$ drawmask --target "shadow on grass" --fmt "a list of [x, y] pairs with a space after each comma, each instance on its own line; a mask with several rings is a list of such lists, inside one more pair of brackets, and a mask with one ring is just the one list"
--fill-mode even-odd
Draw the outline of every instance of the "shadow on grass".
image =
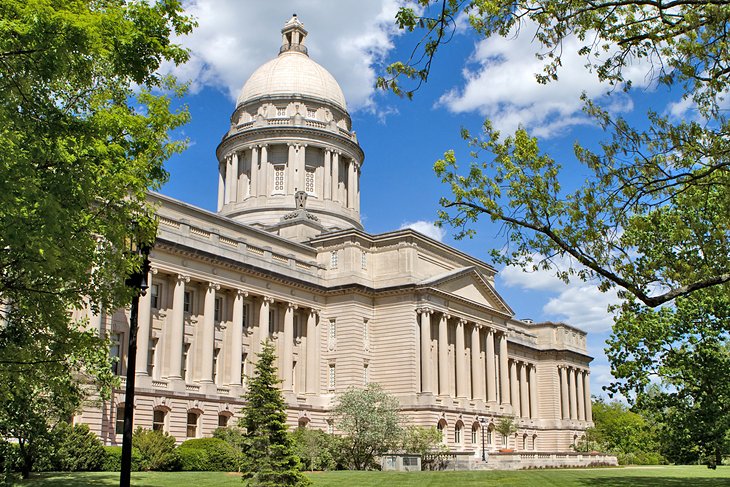
[[627, 476], [609, 477], [598, 478], [594, 477], [586, 478], [577, 478], [576, 481], [585, 486], [610, 487], [653, 487], [657, 486], [666, 487], [728, 487], [728, 478], [708, 478], [686, 477], [667, 477]]

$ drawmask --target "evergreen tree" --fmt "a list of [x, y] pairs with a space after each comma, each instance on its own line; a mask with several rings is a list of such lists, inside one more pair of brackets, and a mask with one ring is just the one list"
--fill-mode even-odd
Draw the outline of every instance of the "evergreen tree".
[[246, 430], [245, 437], [246, 444], [242, 468], [245, 485], [255, 487], [306, 486], [311, 482], [301, 474], [299, 460], [294, 451], [290, 436], [287, 431], [285, 405], [278, 386], [277, 370], [274, 364], [275, 358], [274, 348], [268, 341], [262, 344], [262, 351], [258, 355], [258, 360], [254, 375], [249, 382], [248, 389], [244, 396], [246, 403], [239, 425]]

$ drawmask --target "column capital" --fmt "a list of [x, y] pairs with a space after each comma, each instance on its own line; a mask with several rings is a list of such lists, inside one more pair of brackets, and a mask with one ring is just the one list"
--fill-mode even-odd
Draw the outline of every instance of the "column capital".
[[416, 309], [416, 312], [419, 314], [429, 314], [427, 315], [433, 314], [433, 309], [429, 307], [420, 307]]
[[160, 270], [156, 267], [150, 267], [150, 271], [149, 272], [153, 275], [157, 275], [159, 271]]
[[290, 310], [294, 310], [298, 309], [298, 304], [293, 303], [289, 302], [288, 304], [287, 302], [287, 309]]
[[208, 282], [208, 288], [209, 290], [218, 291], [220, 288], [220, 284], [213, 282]]
[[189, 283], [190, 281], [190, 276], [185, 275], [181, 274], [177, 274], [177, 281], [180, 282]]
[[451, 317], [451, 315], [447, 313], [443, 313], [442, 311], [442, 319], [449, 320]]
[[262, 302], [271, 304], [272, 303], [275, 301], [273, 297], [265, 296], [262, 297]]
[[237, 288], [235, 291], [237, 296], [248, 297], [249, 293], [247, 290]]
[[310, 315], [314, 315], [316, 316], [320, 315], [321, 311], [321, 309], [319, 308], [310, 308], [310, 312], [309, 310]]
[[459, 318], [457, 324], [460, 325], [464, 326], [469, 323], [468, 322], [467, 320], [463, 318]]

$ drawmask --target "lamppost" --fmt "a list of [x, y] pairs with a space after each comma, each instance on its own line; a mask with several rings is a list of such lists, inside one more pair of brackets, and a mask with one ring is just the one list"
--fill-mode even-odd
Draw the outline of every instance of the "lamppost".
[[139, 298], [146, 293], [148, 286], [147, 278], [150, 268], [149, 256], [151, 245], [139, 243], [132, 238], [128, 241], [129, 247], [126, 251], [131, 255], [135, 255], [143, 259], [140, 269], [132, 273], [125, 281], [126, 286], [133, 290], [133, 294], [130, 312], [128, 349], [127, 356], [127, 373], [125, 399], [123, 436], [120, 481], [120, 487], [130, 487], [132, 448], [132, 438], [134, 395], [135, 385], [137, 340], [139, 305]]
[[487, 418], [483, 417], [478, 417], [478, 420], [480, 424], [481, 428], [482, 450], [482, 461], [486, 462], [485, 440], [485, 433], [484, 435], [485, 425], [488, 423]]

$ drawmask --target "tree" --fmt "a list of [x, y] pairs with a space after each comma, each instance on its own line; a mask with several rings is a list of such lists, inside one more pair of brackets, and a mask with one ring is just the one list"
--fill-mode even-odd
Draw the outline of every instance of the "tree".
[[344, 433], [344, 454], [354, 469], [361, 470], [371, 467], [374, 457], [396, 448], [401, 434], [401, 420], [399, 414], [399, 403], [396, 398], [388, 394], [376, 383], [370, 383], [363, 389], [350, 388], [337, 397], [332, 413], [336, 428]]
[[496, 432], [500, 433], [503, 438], [505, 447], [507, 445], [507, 438], [513, 434], [517, 432], [518, 428], [513, 418], [511, 417], [502, 417], [497, 423], [494, 428]]
[[276, 357], [273, 345], [267, 341], [262, 346], [255, 369], [254, 376], [248, 381], [248, 388], [244, 396], [245, 404], [239, 426], [245, 429], [245, 446], [242, 470], [245, 484], [251, 486], [269, 487], [286, 486], [305, 486], [311, 483], [300, 471], [300, 462], [295, 454], [286, 423], [285, 404], [280, 391], [275, 364]]
[[402, 435], [400, 449], [405, 453], [412, 453], [421, 455], [422, 457], [428, 454], [447, 452], [447, 448], [443, 441], [443, 435], [436, 427], [425, 427], [414, 425], [409, 425], [402, 429]]
[[304, 468], [308, 468], [310, 471], [319, 470], [333, 470], [337, 467], [341, 449], [338, 437], [317, 429], [303, 428], [297, 428], [292, 435], [295, 450]]
[[[648, 60], [654, 68], [648, 76], [683, 93], [684, 98], [693, 103], [704, 120], [673, 122], [666, 116], [648, 113], [648, 129], [639, 130], [588, 99], [585, 109], [611, 137], [596, 152], [576, 143], [575, 156], [593, 176], [580, 188], [567, 193], [561, 185], [561, 165], [539, 149], [537, 142], [524, 128], [505, 138], [486, 120], [481, 136], [473, 136], [464, 129], [463, 136], [474, 149], [468, 172], [460, 171], [453, 150], [435, 164], [436, 173], [451, 189], [452, 197], [442, 199], [441, 221], [458, 228], [457, 238], [475, 234], [470, 226], [484, 215], [505, 225], [509, 247], [492, 251], [495, 262], [531, 268], [550, 268], [557, 258], [571, 257], [572, 264], [558, 273], [563, 278], [597, 279], [602, 289], [618, 286], [652, 308], [693, 292], [730, 281], [730, 242], [727, 216], [730, 212], [730, 136], [730, 126], [720, 104], [730, 81], [730, 53], [725, 49], [730, 2], [697, 1], [647, 2], [561, 0], [556, 1], [419, 0], [421, 7], [436, 6], [436, 14], [417, 15], [413, 8], [401, 7], [396, 20], [402, 29], [424, 28], [426, 32], [410, 60], [389, 65], [387, 78], [379, 78], [378, 86], [411, 96], [414, 90], [402, 90], [399, 77], [426, 82], [431, 68], [431, 62], [440, 45], [448, 39], [456, 17], [465, 12], [473, 29], [481, 36], [520, 35], [520, 27], [529, 23], [535, 26], [536, 55], [546, 62], [544, 72], [536, 74], [538, 82], [546, 83], [558, 78], [564, 39], [573, 36], [584, 42], [579, 52], [601, 80], [630, 89], [623, 69], [637, 59]], [[491, 153], [493, 158], [482, 159], [482, 153]]]
[[[47, 430], [60, 413], [71, 414], [79, 405], [85, 389], [70, 385], [77, 380], [100, 379], [102, 394], [109, 388], [111, 377], [106, 343], [69, 315], [69, 310], [91, 307], [96, 311], [116, 309], [129, 302], [130, 292], [124, 287], [124, 277], [141, 263], [122, 251], [127, 238], [152, 241], [156, 232], [152, 209], [145, 203], [146, 190], [159, 188], [167, 177], [162, 162], [184, 148], [184, 142], [172, 140], [169, 133], [189, 119], [187, 110], [173, 111], [169, 94], [181, 92], [170, 80], [162, 79], [158, 73], [162, 62], [179, 63], [187, 60], [187, 52], [170, 38], [190, 32], [193, 22], [183, 14], [179, 0], [134, 1], [4, 0], [0, 7], [0, 220], [0, 411], [10, 411], [20, 404], [37, 410], [0, 415], [0, 435], [12, 437], [31, 446], [34, 440], [27, 435]], [[49, 398], [63, 398], [49, 417], [46, 413]], [[26, 397], [26, 391], [33, 391], [35, 397]]]

